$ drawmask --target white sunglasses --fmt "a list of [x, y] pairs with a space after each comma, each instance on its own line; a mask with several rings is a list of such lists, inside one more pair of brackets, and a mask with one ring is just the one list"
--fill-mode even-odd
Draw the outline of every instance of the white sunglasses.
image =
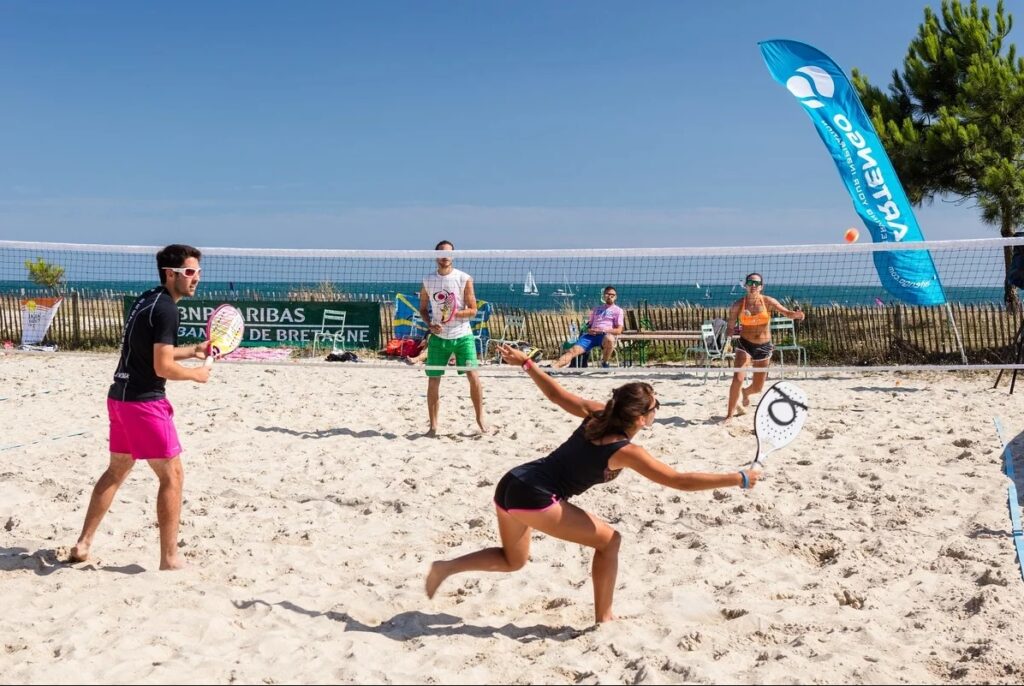
[[189, 267], [188, 268], [182, 267], [176, 268], [164, 268], [166, 269], [183, 275], [189, 278], [201, 273], [202, 269]]

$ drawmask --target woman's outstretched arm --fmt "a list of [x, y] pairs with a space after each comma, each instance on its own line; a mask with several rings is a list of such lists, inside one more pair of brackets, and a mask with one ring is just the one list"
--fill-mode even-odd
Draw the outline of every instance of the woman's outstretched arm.
[[761, 472], [757, 470], [747, 470], [719, 473], [691, 472], [680, 472], [653, 457], [643, 448], [632, 443], [616, 452], [609, 461], [608, 466], [612, 469], [629, 468], [658, 484], [685, 491], [695, 491], [729, 487], [752, 488], [760, 478]]
[[773, 309], [787, 317], [797, 320], [803, 320], [805, 317], [805, 313], [800, 310], [791, 310], [782, 305], [777, 299], [765, 296], [766, 303]]
[[565, 389], [535, 364], [521, 351], [506, 345], [499, 345], [498, 350], [506, 364], [522, 366], [530, 377], [549, 400], [571, 414], [580, 417], [585, 417], [604, 408], [604, 404], [597, 401], [586, 399], [569, 392]]

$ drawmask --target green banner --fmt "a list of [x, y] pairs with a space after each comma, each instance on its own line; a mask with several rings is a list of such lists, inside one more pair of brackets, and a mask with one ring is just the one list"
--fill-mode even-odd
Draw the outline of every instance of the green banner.
[[[228, 303], [239, 309], [245, 321], [244, 346], [309, 346], [317, 336], [342, 334], [339, 346], [343, 342], [346, 349], [380, 349], [380, 304], [372, 302], [296, 302], [274, 301], [232, 301]], [[180, 344], [204, 340], [207, 320], [215, 308], [224, 302], [187, 299], [178, 302], [180, 320], [178, 334]], [[135, 298], [127, 296], [123, 301], [126, 319]]]

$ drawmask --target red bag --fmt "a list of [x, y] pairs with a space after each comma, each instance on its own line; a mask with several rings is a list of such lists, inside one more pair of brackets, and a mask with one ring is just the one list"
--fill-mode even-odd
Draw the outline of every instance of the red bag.
[[421, 341], [417, 339], [400, 339], [396, 338], [388, 341], [385, 348], [384, 352], [386, 356], [401, 357], [409, 357], [417, 355], [420, 350], [420, 345]]

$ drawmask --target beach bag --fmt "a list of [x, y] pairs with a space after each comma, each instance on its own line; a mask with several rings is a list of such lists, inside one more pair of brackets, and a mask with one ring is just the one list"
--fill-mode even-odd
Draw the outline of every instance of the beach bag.
[[385, 355], [391, 357], [410, 357], [418, 354], [420, 345], [420, 340], [416, 339], [400, 339], [396, 338], [388, 341], [385, 348]]
[[[1007, 274], [1007, 282], [1018, 288], [1024, 288], [1024, 245], [1018, 245], [1012, 247], [1012, 255], [1010, 265]], [[1024, 232], [1015, 232], [1013, 237], [1020, 237], [1024, 236]]]

